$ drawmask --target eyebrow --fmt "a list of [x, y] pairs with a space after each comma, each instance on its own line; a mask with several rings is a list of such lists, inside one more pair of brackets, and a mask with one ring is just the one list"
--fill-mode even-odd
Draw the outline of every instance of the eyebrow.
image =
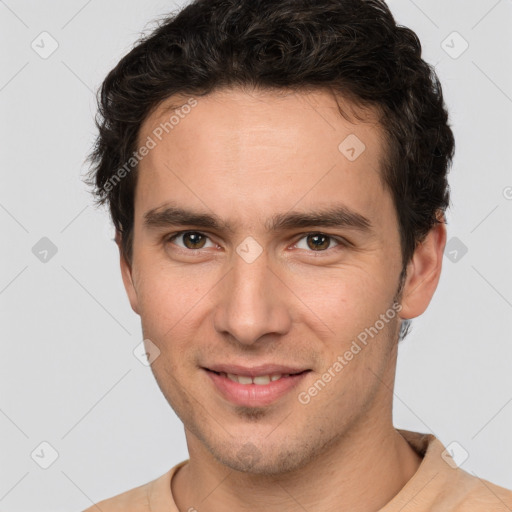
[[[299, 228], [304, 228], [315, 226], [353, 229], [365, 233], [371, 233], [372, 225], [369, 219], [343, 205], [338, 205], [333, 207], [306, 212], [299, 212], [293, 211], [274, 215], [265, 225], [267, 231], [277, 232]], [[143, 225], [148, 229], [156, 229], [184, 225], [191, 225], [197, 228], [234, 232], [234, 227], [214, 214], [199, 212], [171, 205], [164, 206], [149, 210], [144, 215]]]

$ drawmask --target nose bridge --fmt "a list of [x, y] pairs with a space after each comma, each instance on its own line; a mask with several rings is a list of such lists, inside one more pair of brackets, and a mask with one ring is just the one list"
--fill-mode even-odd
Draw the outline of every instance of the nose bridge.
[[227, 275], [219, 299], [215, 316], [215, 326], [218, 331], [225, 334], [229, 333], [233, 337], [239, 342], [245, 344], [252, 344], [266, 334], [282, 334], [288, 330], [291, 324], [289, 316], [289, 310], [284, 305], [285, 298], [278, 288], [282, 286], [269, 267], [269, 259], [266, 252], [261, 250], [257, 257], [250, 246], [240, 245], [237, 249], [237, 254], [233, 253], [231, 264], [231, 270]]

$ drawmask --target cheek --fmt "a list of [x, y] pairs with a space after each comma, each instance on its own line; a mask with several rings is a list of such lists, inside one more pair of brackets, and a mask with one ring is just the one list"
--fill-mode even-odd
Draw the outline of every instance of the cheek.
[[164, 352], [171, 351], [175, 354], [185, 352], [187, 336], [197, 331], [199, 319], [203, 318], [209, 306], [209, 292], [213, 289], [215, 282], [215, 276], [202, 272], [193, 271], [184, 266], [176, 267], [164, 266], [153, 260], [140, 265], [143, 270], [138, 275], [136, 284], [140, 315], [144, 336], [150, 339]]
[[188, 266], [173, 264], [165, 258], [165, 251], [148, 249], [141, 252], [137, 261], [138, 270], [136, 284], [139, 300], [142, 304], [142, 309], [144, 313], [150, 316], [157, 312], [174, 317], [184, 313], [187, 308], [187, 304], [200, 292], [201, 280]]
[[391, 304], [394, 290], [389, 279], [376, 274], [366, 267], [361, 265], [334, 269], [317, 269], [294, 276], [289, 287], [294, 290], [296, 296], [303, 305], [301, 309], [304, 316], [303, 321], [312, 327], [312, 322], [318, 332], [318, 327], [326, 331], [326, 336], [340, 341], [355, 336], [378, 319], [380, 314], [385, 312]]

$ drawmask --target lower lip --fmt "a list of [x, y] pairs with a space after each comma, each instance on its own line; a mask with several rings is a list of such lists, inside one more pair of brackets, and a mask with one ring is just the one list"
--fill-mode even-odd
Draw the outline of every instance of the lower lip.
[[306, 375], [309, 371], [298, 374], [280, 378], [265, 385], [249, 384], [245, 385], [233, 381], [228, 378], [209, 370], [205, 370], [215, 386], [222, 396], [236, 405], [249, 407], [266, 406], [277, 400], [293, 389]]

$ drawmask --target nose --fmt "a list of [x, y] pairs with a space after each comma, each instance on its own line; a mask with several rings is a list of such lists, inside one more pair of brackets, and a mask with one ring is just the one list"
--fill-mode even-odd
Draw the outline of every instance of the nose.
[[249, 263], [237, 254], [233, 254], [231, 268], [217, 290], [217, 303], [214, 316], [214, 326], [218, 332], [235, 340], [239, 343], [248, 346], [255, 344], [269, 335], [273, 336], [286, 334], [290, 330], [292, 323], [291, 310], [291, 300], [292, 294], [276, 271], [270, 267], [266, 250], [256, 260]]

